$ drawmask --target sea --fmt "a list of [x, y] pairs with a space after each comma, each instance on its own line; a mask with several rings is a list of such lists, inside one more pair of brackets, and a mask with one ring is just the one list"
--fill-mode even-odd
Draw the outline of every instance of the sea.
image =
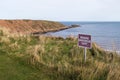
[[80, 34], [86, 34], [91, 35], [92, 39], [92, 43], [93, 42], [97, 43], [100, 47], [106, 50], [114, 51], [118, 51], [119, 53], [120, 49], [120, 22], [71, 22], [68, 21], [64, 22], [60, 22], [63, 24], [67, 26], [69, 26], [73, 24], [79, 24], [80, 26], [81, 27], [72, 28], [56, 32], [52, 32], [48, 34], [55, 36], [59, 36], [65, 38], [69, 36], [72, 36], [77, 37], [79, 33]]

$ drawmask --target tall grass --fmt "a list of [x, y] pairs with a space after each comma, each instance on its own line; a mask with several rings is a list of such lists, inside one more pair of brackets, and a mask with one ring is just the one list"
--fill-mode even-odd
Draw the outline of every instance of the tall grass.
[[0, 38], [0, 53], [5, 53], [10, 56], [13, 56], [19, 59], [26, 64], [36, 67], [39, 70], [43, 69], [46, 73], [47, 74], [52, 77], [53, 80], [95, 80], [120, 80], [120, 56], [114, 53], [107, 52], [101, 49], [94, 43], [93, 42], [92, 49], [87, 50], [87, 59], [86, 63], [84, 63], [83, 54], [83, 49], [77, 46], [77, 39], [76, 39], [72, 37], [65, 39], [64, 39], [60, 37], [47, 37], [42, 35], [40, 36], [26, 36], [8, 37], [4, 35], [1, 35]]

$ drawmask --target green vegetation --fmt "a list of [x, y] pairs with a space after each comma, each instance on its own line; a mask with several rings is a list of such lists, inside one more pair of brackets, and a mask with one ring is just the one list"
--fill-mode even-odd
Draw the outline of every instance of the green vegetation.
[[77, 39], [73, 38], [70, 38], [64, 39], [60, 37], [47, 37], [40, 35], [42, 36], [32, 36], [12, 37], [5, 35], [4, 34], [1, 30], [0, 33], [0, 80], [120, 80], [120, 56], [119, 56], [115, 53], [106, 52], [99, 48], [94, 44], [93, 43], [93, 48], [89, 50], [87, 50], [87, 61], [88, 62], [84, 63], [83, 54], [83, 49], [78, 47], [77, 44]]

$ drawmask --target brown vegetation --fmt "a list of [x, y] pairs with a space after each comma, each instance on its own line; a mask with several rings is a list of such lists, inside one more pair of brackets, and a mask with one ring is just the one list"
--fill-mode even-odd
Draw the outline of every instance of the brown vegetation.
[[19, 34], [23, 34], [38, 33], [43, 33], [52, 31], [56, 31], [67, 28], [62, 24], [57, 22], [50, 21], [36, 20], [0, 20], [0, 29], [3, 29], [4, 32], [4, 29], [8, 29], [6, 30], [10, 33], [12, 33], [17, 34], [15, 33]]

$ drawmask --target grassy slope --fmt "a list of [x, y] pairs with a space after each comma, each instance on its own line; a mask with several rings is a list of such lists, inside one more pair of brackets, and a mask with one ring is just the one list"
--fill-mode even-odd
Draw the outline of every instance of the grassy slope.
[[90, 50], [88, 50], [87, 57], [87, 61], [88, 62], [84, 63], [83, 56], [83, 49], [78, 47], [77, 44], [77, 39], [70, 38], [63, 40], [65, 39], [59, 38], [51, 38], [42, 36], [38, 37], [29, 37], [31, 36], [25, 37], [8, 37], [2, 34], [1, 33], [0, 40], [0, 80], [119, 80], [120, 78], [120, 71], [119, 73], [120, 67], [120, 57], [116, 55], [111, 53], [107, 54], [108, 53], [101, 50], [100, 50], [93, 45], [93, 48]]
[[27, 79], [32, 80], [37, 80], [36, 77], [37, 79], [36, 75], [37, 77], [38, 73], [40, 74], [39, 78], [42, 78], [40, 71], [39, 73], [38, 70], [36, 70], [28, 66], [21, 64], [17, 61], [16, 61], [13, 59], [12, 59], [6, 55], [1, 55], [0, 53], [0, 80], [29, 80]]
[[[51, 21], [39, 20], [0, 20], [0, 27], [5, 33], [7, 30], [8, 29], [9, 29], [8, 33], [26, 34], [35, 33], [39, 32], [40, 33], [45, 32], [54, 31], [66, 28], [64, 25], [58, 22]], [[5, 31], [4, 30], [4, 28], [6, 28]]]
[[43, 72], [42, 68], [41, 71], [39, 68], [39, 70], [34, 67], [27, 64], [26, 64], [20, 60], [21, 59], [14, 57], [16, 56], [10, 56], [4, 53], [2, 54], [1, 50], [0, 52], [0, 80], [39, 80], [37, 79], [42, 80], [46, 80], [50, 79], [48, 75], [44, 72], [45, 70]]

